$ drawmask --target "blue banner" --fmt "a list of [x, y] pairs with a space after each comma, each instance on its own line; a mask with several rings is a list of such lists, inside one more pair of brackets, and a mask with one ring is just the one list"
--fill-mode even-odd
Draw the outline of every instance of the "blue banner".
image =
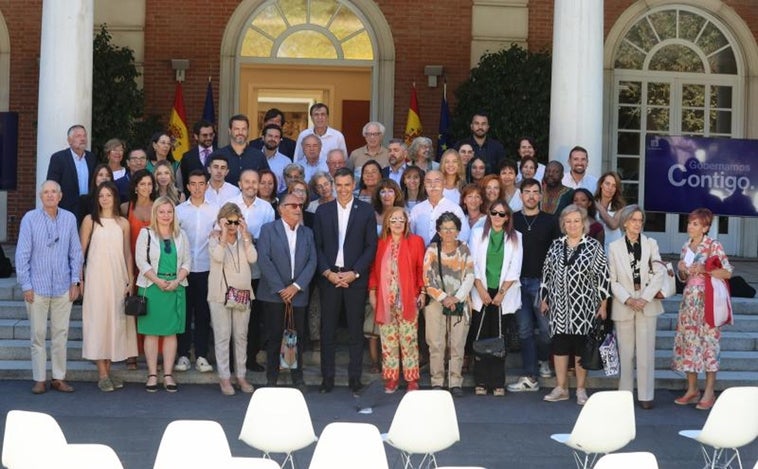
[[751, 217], [758, 217], [758, 140], [688, 137], [677, 137], [648, 135], [646, 139], [645, 162], [645, 209], [649, 211], [676, 213], [688, 213], [697, 208], [707, 207], [716, 215]]

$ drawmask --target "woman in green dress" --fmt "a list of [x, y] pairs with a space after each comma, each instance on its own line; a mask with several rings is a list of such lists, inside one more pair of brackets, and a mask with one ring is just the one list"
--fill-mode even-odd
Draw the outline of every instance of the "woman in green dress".
[[141, 230], [138, 237], [135, 250], [135, 258], [139, 273], [137, 280], [139, 294], [147, 297], [147, 315], [138, 318], [138, 333], [145, 335], [144, 348], [148, 369], [147, 392], [158, 391], [157, 365], [159, 337], [163, 337], [163, 364], [164, 374], [163, 387], [170, 392], [178, 391], [172, 373], [177, 347], [177, 334], [183, 333], [185, 328], [185, 288], [187, 284], [186, 278], [190, 270], [190, 260], [189, 245], [185, 233], [181, 231], [175, 217], [174, 205], [168, 197], [163, 196], [156, 199], [152, 206], [150, 226]]

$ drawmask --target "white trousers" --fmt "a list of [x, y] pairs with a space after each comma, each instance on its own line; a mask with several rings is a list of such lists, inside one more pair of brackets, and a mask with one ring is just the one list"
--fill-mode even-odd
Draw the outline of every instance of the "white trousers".
[[646, 316], [641, 312], [635, 312], [631, 320], [621, 321], [614, 321], [616, 330], [619, 351], [620, 369], [619, 390], [633, 391], [634, 384], [635, 354], [636, 360], [637, 395], [639, 401], [649, 401], [654, 399], [655, 343], [657, 316]]
[[230, 354], [230, 341], [233, 341], [235, 370], [237, 377], [244, 378], [246, 374], [247, 344], [248, 325], [250, 317], [250, 309], [244, 312], [228, 309], [223, 304], [215, 302], [209, 302], [212, 323], [214, 335], [214, 347], [218, 376], [222, 379], [229, 379], [231, 375], [229, 362]]
[[67, 340], [72, 303], [69, 299], [69, 294], [67, 290], [63, 295], [55, 297], [46, 297], [35, 294], [33, 303], [25, 302], [30, 323], [32, 370], [34, 381], [46, 381], [46, 340], [48, 313], [50, 320], [52, 379], [65, 379], [66, 369]]

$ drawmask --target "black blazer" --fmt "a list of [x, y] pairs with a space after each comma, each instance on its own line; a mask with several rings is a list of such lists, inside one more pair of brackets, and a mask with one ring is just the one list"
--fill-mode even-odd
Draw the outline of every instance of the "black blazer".
[[[78, 179], [75, 165], [73, 161], [70, 147], [55, 153], [51, 156], [46, 179], [56, 181], [61, 187], [63, 197], [59, 205], [59, 207], [72, 212], [76, 217], [79, 225], [84, 215], [81, 211], [80, 202], [80, 198], [79, 189]], [[95, 155], [88, 151], [85, 151], [85, 159], [88, 169], [88, 183], [92, 176], [96, 162]]]
[[[186, 197], [189, 198], [190, 194], [186, 186], [188, 182], [189, 174], [196, 169], [201, 169], [208, 173], [207, 166], [208, 161], [207, 160], [205, 165], [201, 162], [199, 154], [199, 149], [196, 144], [192, 149], [184, 153], [180, 165], [181, 178], [184, 186], [179, 189], [184, 192]], [[210, 155], [209, 153], [208, 160], [210, 159]]]
[[[367, 288], [369, 271], [374, 258], [377, 244], [377, 229], [375, 213], [372, 207], [354, 197], [343, 247], [344, 269], [358, 272], [361, 276], [350, 285]], [[335, 200], [319, 206], [314, 217], [314, 232], [316, 243], [318, 262], [317, 274], [321, 274], [325, 271], [334, 267], [339, 247], [339, 233], [337, 209], [337, 200]]]

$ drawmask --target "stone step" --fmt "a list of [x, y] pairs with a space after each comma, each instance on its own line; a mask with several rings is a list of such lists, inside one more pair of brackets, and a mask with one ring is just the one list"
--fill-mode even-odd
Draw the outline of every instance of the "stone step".
[[[94, 363], [83, 361], [75, 361], [68, 364], [67, 373], [67, 380], [73, 382], [75, 386], [94, 386], [98, 376]], [[758, 372], [723, 371], [718, 373], [715, 389], [720, 390], [735, 386], [755, 386], [758, 382]], [[32, 380], [31, 362], [20, 360], [0, 361], [0, 379]], [[656, 389], [682, 390], [687, 386], [684, 375], [668, 370], [655, 370]], [[201, 373], [194, 371], [176, 372], [175, 377], [179, 384], [200, 384], [217, 385], [218, 379], [215, 373]], [[588, 373], [587, 386], [590, 390], [616, 389], [618, 385], [618, 376], [606, 377], [601, 370]], [[132, 383], [136, 386], [142, 386], [146, 379], [147, 373], [142, 362], [138, 371], [125, 371], [122, 364], [114, 364], [113, 373], [128, 383]], [[319, 367], [307, 366], [304, 370], [304, 378], [307, 385], [318, 386], [321, 382]], [[337, 367], [335, 381], [336, 386], [347, 386], [348, 382], [347, 372], [344, 367]], [[258, 387], [265, 384], [265, 373], [248, 373], [246, 378]], [[540, 378], [540, 384], [544, 393], [556, 385], [555, 378]], [[362, 381], [365, 385], [374, 381], [381, 381], [381, 376], [364, 371]], [[506, 384], [514, 382], [519, 378], [519, 369], [508, 370], [506, 377]], [[472, 388], [475, 384], [471, 373], [464, 375], [464, 387]], [[422, 371], [420, 382], [422, 386], [430, 386], [428, 370]], [[287, 371], [280, 373], [279, 385], [291, 384]], [[575, 378], [570, 377], [569, 382], [570, 387], [576, 387]], [[704, 375], [699, 376], [702, 385]], [[316, 392], [312, 387], [311, 392]]]
[[[721, 351], [758, 351], [758, 334], [747, 332], [723, 332], [720, 339]], [[675, 331], [658, 331], [656, 337], [656, 350], [673, 350]]]
[[[732, 298], [732, 310], [734, 315], [735, 314], [758, 315], [758, 298]], [[662, 300], [665, 312], [677, 313], [683, 296], [679, 295], [676, 295], [672, 297]]]
[[[722, 327], [722, 332], [752, 332], [758, 334], [758, 315], [738, 314], [734, 314], [734, 324], [728, 325]], [[658, 317], [657, 326], [658, 331], [670, 330], [672, 331], [676, 329], [678, 317], [678, 313], [663, 313]]]

